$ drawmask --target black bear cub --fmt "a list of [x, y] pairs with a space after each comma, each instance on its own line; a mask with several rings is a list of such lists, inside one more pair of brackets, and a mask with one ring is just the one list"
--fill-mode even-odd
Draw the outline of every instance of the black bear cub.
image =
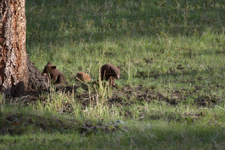
[[48, 62], [48, 63], [45, 67], [42, 73], [42, 75], [46, 77], [46, 78], [50, 77], [51, 78], [51, 82], [54, 84], [64, 84], [66, 83], [66, 79], [64, 75], [57, 69], [56, 70], [56, 66], [54, 66], [50, 63], [52, 62]]
[[111, 86], [115, 86], [115, 79], [119, 79], [120, 77], [120, 69], [119, 67], [120, 66], [116, 67], [111, 64], [108, 63], [104, 65], [101, 67], [101, 80], [104, 80], [109, 81], [110, 85]]

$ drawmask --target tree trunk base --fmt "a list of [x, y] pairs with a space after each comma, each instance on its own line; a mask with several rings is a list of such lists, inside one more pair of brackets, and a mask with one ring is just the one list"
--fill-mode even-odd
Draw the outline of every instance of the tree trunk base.
[[45, 77], [42, 76], [40, 71], [36, 68], [32, 62], [30, 60], [28, 55], [27, 59], [27, 63], [29, 76], [28, 86], [28, 90], [38, 90], [47, 89], [49, 86], [49, 84]]
[[27, 91], [24, 91], [24, 87], [23, 82], [19, 83], [16, 85], [12, 87], [11, 91], [11, 95], [12, 97], [16, 97], [24, 95], [26, 93], [37, 91], [37, 92], [41, 90], [45, 90], [49, 87], [49, 83], [48, 82], [41, 74], [41, 73], [34, 65], [30, 60], [28, 54], [27, 56], [27, 64], [29, 77], [28, 82], [28, 87]]

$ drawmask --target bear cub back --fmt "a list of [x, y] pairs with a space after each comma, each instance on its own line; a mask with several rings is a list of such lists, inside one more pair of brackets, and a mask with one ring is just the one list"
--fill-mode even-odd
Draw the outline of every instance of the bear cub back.
[[86, 73], [82, 72], [78, 72], [76, 76], [75, 77], [84, 82], [90, 82], [90, 78], [91, 79], [89, 75]]

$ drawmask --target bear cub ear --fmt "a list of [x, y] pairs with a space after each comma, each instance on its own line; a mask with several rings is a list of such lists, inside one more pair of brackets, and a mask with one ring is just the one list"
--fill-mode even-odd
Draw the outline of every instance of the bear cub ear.
[[120, 66], [116, 67], [119, 69], [120, 69]]
[[51, 69], [54, 69], [52, 70], [56, 69], [56, 66], [51, 66]]

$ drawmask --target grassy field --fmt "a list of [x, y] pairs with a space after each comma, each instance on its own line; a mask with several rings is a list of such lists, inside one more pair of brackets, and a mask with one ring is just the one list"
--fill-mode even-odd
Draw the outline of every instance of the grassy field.
[[[181, 0], [110, 0], [58, 0], [54, 1], [46, 0], [26, 0], [27, 31], [27, 52], [37, 68], [41, 71], [50, 60], [66, 77], [69, 86], [74, 85], [79, 87], [68, 92], [51, 87], [50, 93], [43, 93], [42, 97], [34, 103], [26, 104], [13, 101], [7, 102], [0, 96], [1, 103], [0, 124], [0, 149], [7, 149], [225, 149], [225, 105], [224, 101], [225, 83], [224, 75], [225, 33], [225, 2], [221, 0], [199, 0], [195, 1]], [[107, 62], [121, 67], [121, 78], [116, 81], [117, 86], [111, 89], [103, 84], [95, 85], [91, 83], [84, 85], [77, 82], [73, 78], [79, 70], [90, 74], [93, 82], [97, 81], [99, 76], [99, 68]]]

